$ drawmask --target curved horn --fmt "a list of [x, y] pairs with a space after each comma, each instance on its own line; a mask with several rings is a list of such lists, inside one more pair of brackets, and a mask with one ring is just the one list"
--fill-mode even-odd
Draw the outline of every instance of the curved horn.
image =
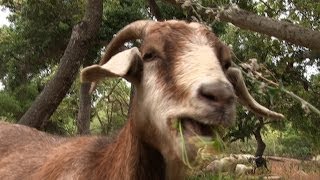
[[282, 114], [272, 111], [261, 105], [257, 102], [254, 99], [250, 94], [244, 82], [244, 80], [240, 70], [236, 68], [232, 67], [230, 67], [227, 71], [226, 73], [227, 77], [234, 87], [237, 97], [238, 95], [238, 100], [241, 104], [245, 106], [254, 113], [259, 116], [278, 119], [283, 119], [284, 117]]
[[[116, 54], [119, 48], [126, 42], [132, 40], [144, 38], [143, 37], [145, 33], [145, 29], [148, 28], [146, 27], [156, 22], [149, 20], [141, 20], [131, 23], [120, 30], [107, 46], [105, 52], [105, 54], [101, 60], [100, 59], [99, 65], [102, 65], [106, 63], [112, 56]], [[97, 86], [97, 82], [93, 82], [92, 84], [89, 92], [92, 93], [96, 87]]]

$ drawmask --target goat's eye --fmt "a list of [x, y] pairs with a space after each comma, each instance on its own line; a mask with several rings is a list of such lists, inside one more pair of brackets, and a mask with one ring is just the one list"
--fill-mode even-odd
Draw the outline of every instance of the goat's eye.
[[224, 64], [224, 69], [226, 69], [226, 70], [232, 65], [230, 64], [232, 63], [228, 62]]
[[143, 56], [143, 60], [146, 61], [150, 61], [154, 60], [155, 56], [156, 57], [155, 53], [151, 52], [147, 52], [149, 53], [145, 53]]

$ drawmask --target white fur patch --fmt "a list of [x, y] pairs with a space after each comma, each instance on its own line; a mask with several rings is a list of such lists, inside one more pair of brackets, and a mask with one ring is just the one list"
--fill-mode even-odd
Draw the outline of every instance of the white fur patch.
[[190, 44], [186, 50], [177, 62], [175, 70], [175, 74], [177, 81], [178, 86], [181, 86], [192, 91], [196, 91], [200, 84], [207, 83], [213, 83], [218, 81], [223, 82], [229, 83], [220, 65], [220, 63], [212, 48], [205, 45], [201, 46], [193, 44]]

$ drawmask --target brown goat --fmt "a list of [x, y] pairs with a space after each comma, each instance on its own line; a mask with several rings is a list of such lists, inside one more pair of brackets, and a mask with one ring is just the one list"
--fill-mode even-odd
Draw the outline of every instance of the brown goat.
[[[186, 167], [182, 160], [182, 141], [178, 131], [174, 126], [179, 121], [182, 125], [188, 158], [192, 161], [196, 158], [197, 147], [188, 140], [195, 136], [213, 137], [213, 130], [218, 126], [228, 127], [235, 121], [235, 99], [258, 115], [276, 118], [283, 118], [281, 114], [275, 113], [260, 105], [251, 97], [247, 90], [239, 70], [231, 66], [231, 57], [228, 47], [221, 43], [212, 32], [199, 23], [189, 23], [174, 20], [162, 22], [156, 22], [143, 20], [134, 22], [124, 27], [110, 43], [100, 64], [91, 66], [84, 69], [81, 74], [82, 82], [95, 82], [106, 77], [123, 77], [132, 83], [136, 89], [133, 101], [131, 114], [126, 125], [115, 140], [110, 141], [103, 137], [94, 136], [66, 138], [49, 135], [31, 128], [19, 125], [10, 125], [6, 123], [0, 123], [0, 179], [127, 179], [184, 179]], [[142, 39], [142, 44], [139, 49], [135, 47], [117, 54], [117, 50], [126, 42], [135, 39]]]

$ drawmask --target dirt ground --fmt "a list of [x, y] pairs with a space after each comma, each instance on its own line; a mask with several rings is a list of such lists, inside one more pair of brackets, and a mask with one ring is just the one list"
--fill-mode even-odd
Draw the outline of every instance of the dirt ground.
[[320, 161], [304, 161], [296, 159], [290, 158], [279, 157], [271, 156], [263, 157], [267, 159], [267, 164], [268, 170], [265, 168], [260, 168], [256, 169], [255, 173], [251, 172], [247, 174], [237, 175], [230, 172], [223, 172], [216, 174], [209, 171], [205, 172], [190, 172], [191, 175], [189, 179], [194, 180], [224, 179], [225, 180], [260, 180], [264, 179], [283, 180], [320, 180]]
[[[277, 176], [282, 178], [280, 179], [297, 180], [320, 180], [320, 162], [312, 161], [303, 161], [295, 159], [290, 158], [274, 157], [271, 156], [267, 157], [268, 167], [271, 172], [267, 173], [270, 180], [274, 178], [270, 178], [272, 177], [276, 177]], [[263, 174], [266, 173], [263, 169]]]

